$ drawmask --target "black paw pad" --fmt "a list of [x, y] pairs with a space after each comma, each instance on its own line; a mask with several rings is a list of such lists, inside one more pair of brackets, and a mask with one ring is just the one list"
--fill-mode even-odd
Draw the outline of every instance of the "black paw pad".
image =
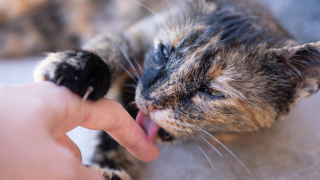
[[63, 59], [59, 62], [55, 64], [56, 68], [55, 67], [54, 77], [51, 79], [49, 75], [45, 75], [46, 80], [55, 82], [57, 84], [65, 86], [82, 97], [84, 96], [89, 86], [93, 87], [93, 91], [88, 97], [90, 100], [95, 101], [107, 94], [108, 91], [111, 85], [111, 73], [109, 68], [107, 64], [98, 56], [93, 53], [86, 51], [79, 51], [63, 52], [66, 53]]

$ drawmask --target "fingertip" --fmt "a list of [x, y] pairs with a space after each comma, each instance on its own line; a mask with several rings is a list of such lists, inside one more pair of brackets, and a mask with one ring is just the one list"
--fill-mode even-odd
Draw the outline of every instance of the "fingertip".
[[160, 151], [158, 147], [153, 143], [154, 144], [151, 151], [149, 152], [147, 156], [144, 157], [147, 157], [141, 160], [141, 161], [148, 162], [154, 161], [155, 160], [159, 157], [160, 153]]
[[145, 162], [150, 162], [155, 160], [159, 157], [160, 153], [160, 151], [158, 147], [153, 143], [155, 142], [152, 142], [153, 146], [152, 144], [153, 148], [152, 146], [152, 151], [150, 151], [149, 157], [145, 159], [144, 163]]
[[81, 152], [78, 146], [65, 134], [63, 135], [56, 140], [59, 144], [66, 148], [70, 150], [73, 154], [79, 161], [80, 162], [82, 162], [82, 157]]
[[127, 148], [127, 150], [137, 158], [142, 161], [145, 162], [150, 162], [156, 160], [159, 156], [160, 152], [158, 147], [156, 146], [154, 142], [148, 139], [145, 139], [147, 140], [142, 141], [141, 140], [142, 144], [139, 144], [134, 147]]

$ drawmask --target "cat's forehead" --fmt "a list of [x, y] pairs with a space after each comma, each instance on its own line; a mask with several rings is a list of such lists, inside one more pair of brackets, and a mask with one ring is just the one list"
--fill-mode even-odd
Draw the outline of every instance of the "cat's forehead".
[[240, 63], [234, 61], [240, 61], [244, 62], [251, 59], [247, 58], [249, 53], [253, 53], [253, 49], [248, 49], [244, 44], [240, 44], [235, 48], [230, 48], [228, 44], [221, 41], [221, 33], [215, 33], [211, 31], [209, 27], [204, 24], [198, 24], [198, 26], [188, 26], [183, 28], [173, 29], [170, 31], [166, 30], [160, 33], [158, 37], [154, 39], [154, 48], [158, 49], [159, 45], [163, 45], [172, 51], [175, 61], [181, 61], [182, 68], [187, 68], [198, 69], [197, 71], [205, 70], [209, 74], [208, 78], [213, 79], [221, 75], [224, 70], [232, 71], [236, 69], [232, 66]]
[[157, 44], [158, 43], [162, 43], [171, 47], [176, 48], [180, 47], [180, 48], [184, 47], [185, 48], [189, 46], [190, 44], [195, 43], [204, 44], [198, 40], [203, 39], [203, 37], [205, 31], [208, 27], [206, 24], [202, 23], [193, 24], [193, 23], [187, 24], [189, 23], [185, 23], [184, 25], [177, 26], [175, 25], [171, 26], [167, 26], [161, 30], [157, 37], [156, 37], [154, 42]]
[[186, 68], [187, 69], [192, 69], [198, 71], [207, 71], [215, 55], [215, 51], [218, 47], [219, 35], [208, 38], [206, 35], [206, 31], [208, 27], [204, 24], [199, 23], [197, 26], [187, 25], [182, 28], [180, 27], [162, 31], [159, 35], [154, 41], [154, 48], [158, 49], [159, 45], [165, 46], [170, 52], [171, 58], [174, 58], [177, 63], [178, 61], [180, 66], [181, 65], [180, 69]]

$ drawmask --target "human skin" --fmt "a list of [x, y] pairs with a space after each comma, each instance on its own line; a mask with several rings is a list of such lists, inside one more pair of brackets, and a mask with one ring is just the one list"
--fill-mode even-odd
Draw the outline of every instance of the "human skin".
[[78, 126], [96, 130], [104, 130], [108, 133], [131, 153], [139, 159], [143, 161], [151, 161], [157, 158], [159, 154], [159, 150], [153, 142], [149, 140], [147, 136], [140, 126], [136, 123], [120, 104], [112, 100], [103, 98], [95, 102], [87, 100], [82, 103], [81, 98], [64, 87], [58, 86], [50, 82], [37, 83], [9, 86], [0, 86], [0, 142], [1, 146], [0, 151], [0, 179], [21, 180], [21, 179], [40, 180], [75, 179], [79, 180], [92, 179], [103, 180], [97, 174], [86, 168], [81, 163], [81, 154], [78, 148], [66, 134], [69, 131]]

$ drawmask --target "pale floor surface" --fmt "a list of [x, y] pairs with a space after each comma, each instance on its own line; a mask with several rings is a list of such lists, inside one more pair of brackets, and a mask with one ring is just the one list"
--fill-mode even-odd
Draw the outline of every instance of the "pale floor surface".
[[[241, 135], [238, 139], [230, 143], [224, 144], [228, 147], [237, 155], [254, 175], [258, 180], [320, 180], [320, 113], [319, 109], [320, 105], [320, 92], [314, 96], [301, 100], [285, 121], [275, 123], [272, 129], [254, 133], [249, 133]], [[144, 163], [143, 180], [190, 179], [205, 180], [214, 179], [213, 173], [206, 160], [197, 147], [190, 143], [186, 145], [187, 151], [184, 145], [166, 146], [160, 146], [161, 152], [159, 159], [151, 163]], [[37, 57], [23, 60], [4, 60], [0, 61], [0, 84], [11, 84], [32, 82], [31, 72], [37, 61]], [[82, 128], [78, 128], [68, 134], [79, 145], [84, 157], [84, 163], [90, 162], [90, 156], [92, 153], [95, 142], [92, 137], [97, 133]], [[237, 179], [230, 165], [213, 150], [200, 143], [201, 148], [205, 151], [215, 167], [215, 175], [221, 180], [228, 180]], [[250, 179], [238, 162], [220, 146], [216, 148], [222, 152], [225, 157], [233, 167], [238, 174], [239, 179]]]

